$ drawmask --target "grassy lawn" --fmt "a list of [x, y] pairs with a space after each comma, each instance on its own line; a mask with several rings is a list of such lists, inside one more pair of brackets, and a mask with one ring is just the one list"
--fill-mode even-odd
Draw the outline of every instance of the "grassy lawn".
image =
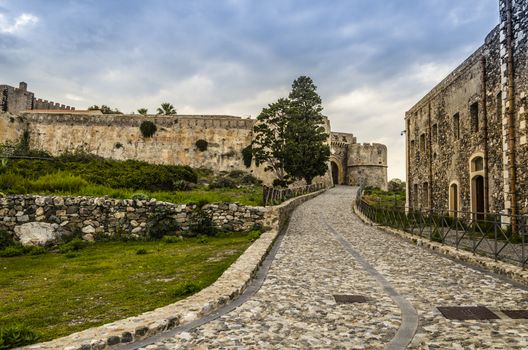
[[363, 199], [369, 204], [374, 206], [387, 207], [404, 207], [406, 198], [405, 192], [393, 191], [384, 191], [378, 188], [366, 187], [363, 193]]
[[88, 328], [131, 316], [175, 302], [213, 283], [240, 255], [250, 245], [252, 236], [247, 234], [231, 234], [223, 237], [187, 238], [177, 243], [151, 242], [98, 242], [75, 253], [63, 254], [50, 252], [42, 255], [0, 258], [0, 327], [15, 323], [24, 323], [40, 335], [39, 341], [49, 340]]

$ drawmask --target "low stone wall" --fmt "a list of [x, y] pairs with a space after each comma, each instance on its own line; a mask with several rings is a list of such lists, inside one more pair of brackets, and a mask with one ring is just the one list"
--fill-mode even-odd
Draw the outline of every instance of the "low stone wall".
[[107, 349], [142, 339], [181, 325], [186, 324], [213, 313], [227, 303], [236, 298], [245, 291], [253, 277], [281, 231], [285, 230], [291, 214], [294, 208], [325, 191], [324, 190], [316, 192], [292, 199], [277, 206], [267, 208], [264, 220], [265, 225], [272, 229], [264, 233], [222, 274], [218, 280], [208, 287], [186, 299], [142, 314], [98, 327], [91, 328], [56, 340], [24, 347], [24, 349], [39, 349], [43, 350], [56, 349], [78, 350]]
[[[54, 224], [61, 235], [82, 234], [90, 234], [95, 237], [99, 235], [115, 236], [116, 234], [139, 238], [147, 235], [147, 224], [152, 214], [161, 210], [166, 212], [177, 220], [183, 230], [188, 229], [190, 215], [196, 209], [196, 205], [175, 204], [150, 200], [123, 200], [103, 198], [16, 195], [0, 198], [0, 228], [9, 232], [14, 233], [17, 226], [32, 222], [38, 222]], [[248, 230], [257, 225], [262, 225], [265, 217], [266, 208], [245, 206], [233, 203], [215, 203], [206, 205], [202, 208], [211, 215], [215, 226], [227, 231], [239, 231]]]

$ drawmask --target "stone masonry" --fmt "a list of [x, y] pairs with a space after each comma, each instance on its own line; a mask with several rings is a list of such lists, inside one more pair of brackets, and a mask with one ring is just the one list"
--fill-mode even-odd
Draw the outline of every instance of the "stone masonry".
[[0, 85], [0, 111], [4, 112], [17, 113], [29, 110], [75, 110], [75, 108], [54, 102], [35, 98], [34, 93], [27, 90], [27, 83], [21, 81], [18, 88], [7, 85]]
[[[16, 227], [31, 222], [42, 222], [58, 225], [62, 234], [67, 235], [75, 234], [82, 235], [90, 234], [94, 237], [124, 235], [131, 238], [138, 238], [146, 236], [146, 227], [152, 214], [160, 210], [164, 210], [177, 220], [183, 230], [188, 229], [189, 217], [196, 208], [196, 205], [174, 204], [152, 200], [126, 200], [103, 198], [46, 196], [9, 196], [0, 199], [0, 229], [13, 233]], [[227, 231], [244, 231], [263, 224], [266, 208], [245, 206], [234, 203], [215, 203], [206, 205], [202, 208], [211, 215], [215, 226]]]

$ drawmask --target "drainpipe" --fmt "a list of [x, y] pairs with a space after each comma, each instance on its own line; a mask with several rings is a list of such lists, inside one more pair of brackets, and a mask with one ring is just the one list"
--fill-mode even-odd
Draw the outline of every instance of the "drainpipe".
[[489, 155], [488, 140], [488, 124], [487, 101], [487, 80], [486, 57], [483, 55], [481, 59], [482, 71], [482, 105], [483, 133], [484, 160], [484, 212], [487, 213], [489, 212], [489, 179], [488, 175], [489, 171], [488, 162]]
[[514, 67], [513, 44], [513, 29], [512, 0], [506, 0], [506, 34], [507, 68], [507, 114], [508, 118], [507, 122], [508, 134], [508, 148], [510, 189], [512, 224], [512, 233], [515, 234], [518, 232], [517, 221], [518, 210], [517, 203], [516, 162], [515, 139], [515, 104]]
[[433, 190], [432, 192], [433, 186], [433, 167], [432, 163], [433, 161], [432, 142], [432, 129], [431, 104], [429, 101], [428, 108], [428, 118], [429, 138], [428, 142], [429, 154], [429, 187], [428, 192], [429, 196], [428, 201], [430, 211], [431, 210], [433, 209]]

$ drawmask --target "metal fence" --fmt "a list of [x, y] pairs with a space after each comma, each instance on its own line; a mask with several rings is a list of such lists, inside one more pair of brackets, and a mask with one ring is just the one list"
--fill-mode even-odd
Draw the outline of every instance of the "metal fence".
[[288, 188], [273, 187], [263, 186], [263, 206], [276, 205], [281, 203], [289, 199], [306, 194], [318, 191], [323, 189], [327, 186], [323, 183], [313, 184], [304, 186]]
[[420, 209], [410, 209], [400, 206], [393, 206], [370, 203], [363, 197], [362, 190], [358, 190], [356, 201], [357, 209], [372, 221], [381, 225], [399, 229], [420, 237], [485, 256], [519, 265], [524, 268], [528, 262], [527, 250], [528, 234], [528, 216], [524, 215], [515, 216], [499, 213], [483, 213], [463, 211]]

